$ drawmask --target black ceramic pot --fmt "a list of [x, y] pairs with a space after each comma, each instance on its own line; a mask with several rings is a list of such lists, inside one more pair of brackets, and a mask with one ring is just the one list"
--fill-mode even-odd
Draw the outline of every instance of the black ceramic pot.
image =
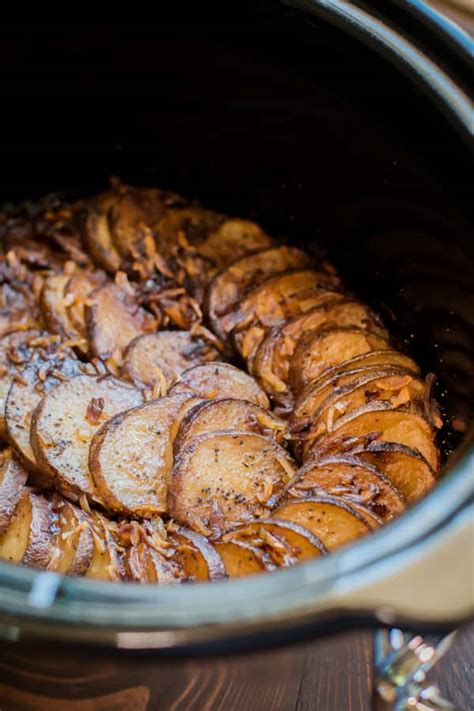
[[289, 642], [343, 624], [379, 623], [441, 628], [459, 623], [472, 614], [466, 546], [472, 535], [469, 519], [474, 473], [474, 450], [469, 432], [473, 419], [474, 383], [474, 251], [470, 210], [472, 157], [469, 152], [468, 51], [465, 37], [414, 2], [359, 3], [342, 0], [295, 0], [287, 4], [268, 2], [233, 4], [223, 17], [203, 10], [172, 12], [155, 24], [4, 25], [1, 31], [0, 203], [38, 197], [48, 191], [83, 195], [104, 187], [113, 174], [135, 184], [156, 184], [200, 199], [206, 206], [256, 219], [270, 231], [302, 245], [316, 241], [325, 248], [355, 291], [384, 312], [395, 333], [421, 363], [439, 376], [438, 394], [448, 423], [442, 435], [445, 460], [441, 482], [429, 496], [393, 523], [369, 537], [322, 560], [250, 579], [168, 589], [70, 579], [0, 563], [0, 629], [7, 639], [50, 639], [130, 649], [154, 649], [169, 654], [240, 650]]

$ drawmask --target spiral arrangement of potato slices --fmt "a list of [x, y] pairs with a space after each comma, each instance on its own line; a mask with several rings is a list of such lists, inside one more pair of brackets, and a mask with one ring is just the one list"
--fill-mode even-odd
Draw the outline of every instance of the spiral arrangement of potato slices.
[[267, 571], [325, 554], [364, 535], [398, 515], [433, 486], [440, 463], [434, 430], [442, 424], [431, 394], [433, 375], [423, 379], [415, 361], [395, 348], [379, 316], [344, 289], [332, 265], [317, 263], [306, 252], [273, 239], [255, 223], [206, 210], [172, 193], [115, 183], [108, 192], [69, 204], [50, 198], [0, 214], [0, 353], [0, 436], [3, 443], [0, 465], [0, 558], [69, 575], [153, 583], [212, 580]]

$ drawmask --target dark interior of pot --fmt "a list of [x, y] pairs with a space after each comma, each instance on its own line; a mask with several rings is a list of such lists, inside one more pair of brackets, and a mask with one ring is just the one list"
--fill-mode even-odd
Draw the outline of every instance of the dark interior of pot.
[[32, 199], [49, 192], [85, 195], [105, 187], [111, 175], [137, 185], [158, 185], [198, 199], [208, 207], [258, 220], [271, 233], [292, 242], [327, 250], [348, 284], [383, 313], [392, 330], [426, 369], [438, 375], [438, 396], [448, 423], [442, 436], [445, 454], [449, 454], [468, 429], [474, 397], [474, 250], [469, 222], [469, 177], [466, 150], [460, 137], [422, 92], [376, 54], [326, 24], [315, 32], [302, 18], [275, 5], [270, 11], [266, 5], [223, 22], [218, 18], [176, 18], [150, 25], [24, 25], [2, 29], [0, 83], [4, 106], [0, 117], [1, 203]]

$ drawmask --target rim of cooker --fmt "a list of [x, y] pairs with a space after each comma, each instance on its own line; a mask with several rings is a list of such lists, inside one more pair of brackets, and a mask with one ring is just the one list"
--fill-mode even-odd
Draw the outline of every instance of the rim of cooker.
[[[240, 579], [198, 584], [165, 587], [106, 582], [60, 576], [54, 573], [24, 568], [0, 561], [0, 635], [7, 639], [17, 639], [23, 632], [74, 641], [95, 642], [126, 648], [171, 649], [253, 637], [283, 635], [290, 629], [311, 629], [328, 621], [349, 616], [390, 624], [426, 621], [435, 623], [444, 610], [440, 606], [438, 617], [428, 603], [424, 612], [423, 599], [413, 599], [413, 605], [390, 605], [390, 596], [380, 592], [379, 597], [367, 594], [385, 580], [392, 580], [393, 572], [415, 569], [450, 531], [464, 530], [470, 515], [468, 507], [474, 493], [474, 430], [466, 438], [447, 466], [445, 475], [429, 495], [393, 522], [359, 541], [328, 556], [290, 568]], [[468, 138], [471, 117], [469, 99], [459, 86], [431, 59], [386, 24], [343, 0], [289, 0], [291, 4], [323, 18], [361, 39], [398, 64], [408, 75], [435, 96], [464, 138]], [[445, 611], [447, 622], [473, 612], [451, 607]], [[436, 569], [425, 586], [443, 585]]]

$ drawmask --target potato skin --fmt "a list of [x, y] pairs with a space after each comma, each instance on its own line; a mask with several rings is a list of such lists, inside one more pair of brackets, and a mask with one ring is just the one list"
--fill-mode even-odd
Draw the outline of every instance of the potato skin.
[[170, 516], [189, 527], [216, 539], [224, 530], [243, 522], [250, 521], [270, 507], [274, 506], [286, 485], [295, 472], [294, 464], [287, 452], [273, 441], [258, 434], [233, 430], [224, 430], [193, 437], [176, 458], [170, 482], [168, 503]]
[[220, 359], [220, 353], [214, 346], [200, 338], [194, 337], [187, 331], [159, 331], [159, 332], [136, 337], [128, 345], [124, 354], [124, 362], [122, 372], [138, 387], [152, 388], [165, 385], [166, 390], [176, 381], [183, 372], [196, 365]]
[[227, 577], [225, 566], [219, 554], [206, 537], [193, 530], [181, 527], [170, 537], [177, 549], [174, 557], [178, 562], [183, 572], [184, 578], [188, 580], [205, 581], [219, 580]]
[[93, 291], [85, 308], [85, 320], [90, 356], [100, 358], [116, 368], [121, 367], [124, 352], [129, 343], [136, 337], [156, 330], [158, 324], [153, 316], [138, 305], [132, 293], [113, 284], [107, 284]]
[[174, 444], [175, 456], [179, 453], [191, 438], [199, 435], [221, 430], [234, 430], [253, 432], [275, 439], [279, 444], [283, 444], [287, 423], [254, 403], [248, 401], [228, 398], [219, 400], [209, 401], [204, 401], [192, 408], [182, 420]]
[[94, 436], [91, 442], [88, 460], [91, 473], [100, 498], [108, 509], [127, 515], [148, 518], [167, 511], [168, 482], [173, 465], [173, 433], [182, 410], [189, 399], [185, 396], [176, 395], [151, 401], [118, 414], [103, 425]]
[[[120, 412], [143, 403], [143, 394], [132, 386], [109, 376], [78, 375], [62, 383], [44, 397], [34, 412], [31, 425], [31, 443], [39, 468], [54, 481], [56, 489], [74, 502], [83, 494], [93, 498], [96, 492], [88, 467], [88, 458], [89, 446], [93, 436], [103, 422]], [[90, 406], [97, 402], [97, 411]]]
[[52, 543], [52, 532], [55, 521], [55, 515], [50, 501], [42, 495], [33, 491], [28, 492], [32, 512], [28, 544], [22, 560], [22, 565], [40, 568], [47, 568], [51, 559], [53, 550]]
[[304, 268], [309, 264], [309, 258], [307, 254], [296, 248], [285, 246], [279, 246], [252, 253], [234, 261], [226, 268], [219, 272], [209, 284], [206, 290], [203, 308], [213, 332], [224, 342], [226, 339], [226, 332], [221, 325], [221, 318], [227, 314], [246, 294], [256, 283], [260, 283], [267, 278], [292, 269]]
[[281, 504], [274, 512], [275, 518], [293, 521], [306, 528], [317, 536], [329, 551], [346, 544], [370, 532], [371, 526], [362, 514], [352, 506], [337, 497], [318, 496], [295, 500], [288, 500]]
[[377, 349], [389, 348], [390, 346], [387, 340], [378, 334], [356, 327], [336, 327], [330, 326], [316, 329], [305, 334], [299, 339], [290, 363], [289, 378], [292, 389], [298, 395], [307, 386], [326, 370], [349, 358]]
[[[333, 432], [327, 436], [326, 442], [329, 444], [332, 440], [344, 436], [374, 436], [374, 438], [383, 442], [394, 442], [416, 450], [424, 457], [433, 471], [439, 471], [439, 452], [436, 446], [432, 424], [418, 412], [404, 409], [396, 410], [385, 402], [374, 401], [349, 413], [347, 417], [341, 417], [337, 422]], [[309, 432], [302, 445], [303, 456], [307, 455], [313, 447], [318, 448], [321, 444], [323, 437], [313, 438]]]
[[318, 461], [327, 456], [340, 455], [349, 457], [356, 463], [360, 462], [373, 466], [384, 474], [397, 488], [403, 495], [408, 503], [413, 503], [427, 493], [436, 484], [436, 474], [419, 451], [396, 442], [387, 442], [375, 439], [369, 435], [361, 437], [350, 437], [344, 436], [323, 441], [319, 446], [314, 446], [309, 453], [306, 461], [310, 462], [314, 459]]
[[35, 355], [39, 350], [34, 347], [35, 339], [40, 336], [40, 331], [35, 329], [29, 329], [25, 330], [17, 330], [0, 337], [0, 363], [4, 370], [3, 374], [0, 377], [0, 439], [7, 439], [7, 430], [5, 418], [5, 411], [6, 399], [14, 378], [27, 364]]
[[267, 395], [253, 378], [245, 372], [227, 363], [216, 362], [196, 366], [184, 372], [179, 380], [170, 390], [169, 395], [175, 394], [188, 393], [197, 397], [210, 400], [226, 398], [245, 399], [268, 410], [270, 404]]
[[406, 505], [406, 500], [404, 496], [392, 481], [381, 471], [377, 470], [374, 466], [346, 455], [335, 455], [324, 458], [313, 459], [302, 467], [288, 486], [288, 496], [292, 498], [304, 498], [320, 494], [339, 497], [350, 504], [361, 505], [367, 508], [384, 521], [389, 521], [397, 515], [402, 513]]
[[7, 450], [2, 453], [0, 461], [0, 536], [6, 531], [19, 500], [27, 480], [28, 476], [27, 470], [23, 467], [10, 450]]
[[95, 372], [95, 368], [78, 360], [74, 355], [66, 351], [50, 354], [45, 354], [33, 360], [26, 368], [19, 373], [19, 377], [12, 383], [6, 400], [5, 411], [6, 424], [9, 440], [22, 462], [29, 468], [35, 471], [37, 467], [37, 462], [30, 443], [30, 436], [31, 422], [34, 410], [48, 392], [65, 380], [80, 374], [89, 372]]

